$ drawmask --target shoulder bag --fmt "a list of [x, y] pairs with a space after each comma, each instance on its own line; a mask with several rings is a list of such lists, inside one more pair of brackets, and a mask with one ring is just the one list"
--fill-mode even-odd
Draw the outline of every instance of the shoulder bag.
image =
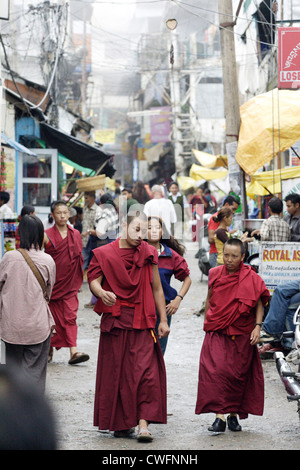
[[40, 272], [30, 257], [27, 252], [27, 250], [23, 249], [19, 248], [21, 249], [16, 250], [20, 252], [26, 261], [33, 272], [33, 273], [37, 279], [43, 291], [43, 294], [46, 301], [49, 302], [49, 300], [47, 297], [46, 288], [46, 284]]

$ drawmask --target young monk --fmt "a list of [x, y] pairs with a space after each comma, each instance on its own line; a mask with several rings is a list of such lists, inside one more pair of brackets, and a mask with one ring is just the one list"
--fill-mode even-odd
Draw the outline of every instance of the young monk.
[[195, 414], [207, 413], [212, 412], [217, 414], [214, 423], [207, 429], [214, 432], [224, 432], [226, 428], [226, 422], [224, 414], [229, 413], [227, 420], [228, 426], [231, 431], [242, 431], [236, 415], [242, 419], [247, 418], [248, 414], [262, 415], [264, 404], [264, 381], [262, 368], [258, 351], [255, 345], [260, 341], [260, 332], [263, 316], [263, 306], [268, 302], [269, 294], [264, 282], [256, 272], [250, 266], [244, 265], [243, 261], [245, 256], [243, 243], [237, 239], [229, 239], [224, 246], [224, 264], [211, 269], [209, 273], [209, 287], [205, 310], [204, 330], [206, 333], [201, 352], [198, 383], [198, 393]]
[[136, 215], [128, 215], [122, 226], [122, 236], [109, 244], [93, 250], [93, 255], [88, 272], [88, 281], [92, 292], [98, 299], [94, 310], [100, 315], [102, 314], [95, 397], [94, 418], [94, 425], [102, 429], [112, 430], [117, 438], [130, 435], [138, 424], [138, 440], [149, 441], [153, 438], [148, 428], [149, 422], [166, 423], [166, 375], [163, 357], [154, 329], [156, 324], [156, 307], [160, 316], [160, 324], [158, 328], [158, 336], [165, 336], [169, 334], [165, 305], [165, 301], [157, 267], [158, 259], [157, 251], [143, 240], [147, 235], [147, 218], [143, 212]]
[[51, 339], [51, 347], [49, 356], [49, 360], [52, 360], [53, 348], [59, 349], [63, 347], [69, 348], [70, 354], [69, 364], [72, 365], [89, 360], [88, 354], [77, 352], [77, 329], [78, 293], [83, 281], [83, 269], [82, 244], [80, 232], [72, 227], [68, 223], [70, 212], [68, 207], [64, 201], [56, 201], [52, 206], [52, 216], [55, 223], [53, 227], [46, 230], [44, 240], [45, 252], [52, 256], [56, 265], [56, 278], [49, 304], [49, 307], [55, 321], [55, 333]]
[[[172, 317], [177, 311], [184, 297], [187, 293], [191, 284], [190, 271], [186, 261], [183, 257], [186, 248], [173, 236], [169, 234], [161, 218], [151, 215], [148, 219], [148, 243], [156, 248], [158, 255], [158, 268], [166, 302], [166, 309], [169, 327], [170, 326]], [[175, 288], [171, 286], [171, 279], [173, 275], [177, 279], [183, 283], [178, 293]], [[167, 346], [168, 336], [159, 338], [160, 345], [164, 355]], [[159, 325], [159, 314], [158, 316], [156, 331]]]

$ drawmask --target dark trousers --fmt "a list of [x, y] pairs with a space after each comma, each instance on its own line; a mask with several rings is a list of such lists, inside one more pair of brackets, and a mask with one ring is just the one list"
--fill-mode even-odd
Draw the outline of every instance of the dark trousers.
[[6, 365], [9, 367], [10, 365], [22, 369], [22, 372], [27, 376], [35, 383], [42, 393], [45, 393], [46, 376], [51, 337], [49, 336], [44, 342], [32, 345], [22, 345], [7, 343], [5, 342]]

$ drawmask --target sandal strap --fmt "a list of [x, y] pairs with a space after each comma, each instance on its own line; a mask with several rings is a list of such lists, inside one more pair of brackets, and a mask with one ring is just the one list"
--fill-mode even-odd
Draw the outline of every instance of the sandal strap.
[[146, 434], [151, 436], [152, 435], [148, 428], [143, 427], [139, 429], [138, 434]]

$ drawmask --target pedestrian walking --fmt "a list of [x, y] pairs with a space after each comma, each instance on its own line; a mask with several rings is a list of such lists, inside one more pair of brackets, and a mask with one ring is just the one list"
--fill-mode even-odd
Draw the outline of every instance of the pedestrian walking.
[[233, 431], [242, 431], [237, 416], [241, 419], [247, 418], [249, 413], [256, 415], [262, 415], [264, 406], [264, 380], [262, 367], [259, 354], [256, 345], [260, 339], [260, 332], [263, 316], [263, 306], [268, 302], [269, 294], [264, 282], [251, 266], [243, 264], [245, 253], [243, 242], [234, 238], [227, 241], [224, 246], [224, 265], [210, 269], [208, 291], [205, 309], [204, 330], [206, 334], [201, 351], [199, 368], [197, 401], [195, 410], [196, 414], [209, 413], [216, 413], [216, 419], [208, 429], [214, 432], [224, 432], [226, 428], [225, 414], [229, 413], [227, 420], [229, 429]]
[[[169, 328], [171, 324], [172, 317], [178, 310], [183, 299], [187, 293], [191, 285], [190, 271], [187, 263], [183, 256], [186, 248], [175, 238], [168, 233], [162, 220], [158, 217], [148, 217], [148, 243], [154, 247], [158, 253], [158, 268], [166, 302], [166, 309]], [[171, 280], [173, 276], [183, 283], [178, 293], [175, 288], [171, 286]], [[165, 354], [169, 335], [166, 337], [161, 337], [159, 341], [163, 354]], [[157, 333], [160, 320], [158, 313], [157, 316], [156, 332]]]
[[[18, 220], [20, 222], [22, 218], [26, 215], [35, 215], [35, 210], [34, 206], [29, 205], [25, 205], [21, 210]], [[20, 244], [19, 229], [17, 225], [15, 236], [16, 236], [16, 249], [18, 249], [20, 248]]]
[[190, 218], [192, 214], [189, 207], [186, 196], [182, 194], [179, 190], [179, 186], [177, 182], [172, 181], [169, 185], [168, 190], [169, 188], [169, 194], [168, 199], [173, 203], [176, 214], [177, 219], [177, 223], [172, 227], [173, 231], [172, 235], [173, 235], [178, 239], [182, 240], [184, 231], [185, 213], [186, 210]]
[[10, 195], [8, 192], [4, 191], [0, 191], [0, 220], [3, 219], [13, 219], [14, 217], [13, 211], [11, 209], [8, 205], [8, 203], [10, 199]]
[[92, 255], [91, 252], [91, 243], [89, 243], [91, 230], [94, 228], [95, 219], [98, 206], [95, 201], [96, 197], [95, 191], [86, 191], [84, 194], [85, 204], [83, 209], [82, 222], [82, 230], [81, 234], [82, 242], [83, 266], [83, 270], [86, 271], [89, 265], [90, 260]]
[[230, 208], [224, 206], [217, 214], [216, 216], [213, 216], [213, 220], [218, 226], [214, 236], [215, 244], [218, 253], [217, 260], [217, 265], [223, 264], [223, 248], [225, 243], [230, 237], [229, 228], [232, 223], [233, 214]]
[[[208, 223], [208, 240], [210, 245], [209, 256], [209, 262], [211, 267], [215, 267], [217, 263], [218, 252], [215, 243], [215, 232], [219, 226], [219, 222], [214, 222], [214, 217], [217, 217], [218, 212], [213, 214]], [[234, 215], [239, 206], [239, 202], [234, 196], [228, 195], [223, 202], [223, 207], [229, 207]]]
[[70, 357], [69, 364], [76, 364], [89, 360], [89, 355], [77, 352], [77, 325], [76, 321], [79, 302], [78, 301], [78, 293], [83, 281], [83, 267], [82, 244], [80, 232], [72, 227], [68, 222], [70, 212], [67, 205], [64, 201], [56, 201], [53, 205], [53, 210], [52, 214], [55, 224], [52, 228], [46, 230], [45, 235], [45, 252], [52, 256], [56, 265], [56, 279], [49, 304], [49, 306], [55, 321], [55, 332], [51, 339], [51, 349], [49, 355], [49, 360], [52, 360], [53, 348], [59, 349], [63, 347], [69, 348], [70, 352]]
[[[54, 320], [46, 300], [50, 298], [55, 280], [56, 268], [52, 257], [42, 251], [44, 238], [44, 228], [41, 220], [32, 215], [25, 215], [21, 220], [19, 225], [20, 247], [21, 251], [13, 250], [6, 253], [0, 262], [0, 336], [5, 344], [7, 366], [13, 363], [22, 368], [25, 374], [37, 385], [42, 393], [45, 389], [46, 374], [51, 332], [54, 326]], [[42, 281], [37, 280], [35, 272], [36, 270]]]
[[94, 310], [101, 316], [100, 337], [95, 396], [94, 417], [94, 426], [113, 431], [115, 436], [125, 436], [130, 434], [134, 427], [138, 425], [138, 440], [152, 440], [152, 435], [147, 427], [149, 423], [166, 423], [166, 375], [163, 357], [154, 329], [156, 324], [156, 307], [160, 316], [159, 336], [167, 336], [169, 332], [165, 307], [165, 302], [157, 265], [158, 261], [157, 251], [143, 240], [147, 235], [147, 219], [144, 213], [129, 215], [122, 225], [122, 236], [115, 241], [94, 250], [88, 273], [88, 280], [91, 290], [98, 299]]
[[151, 189], [153, 198], [145, 204], [144, 211], [147, 216], [157, 216], [161, 218], [164, 222], [167, 229], [171, 234], [173, 225], [177, 222], [177, 218], [174, 206], [172, 202], [168, 199], [164, 198], [164, 194], [162, 186], [158, 185], [154, 185]]
[[141, 181], [136, 181], [136, 183], [134, 184], [132, 196], [139, 203], [144, 205], [146, 202], [150, 200], [150, 197], [147, 191], [143, 182]]
[[122, 198], [120, 202], [121, 202], [121, 208], [119, 204], [119, 212], [121, 220], [125, 219], [129, 211], [138, 210], [139, 212], [142, 208], [141, 205], [137, 200], [133, 198], [133, 191], [131, 187], [127, 186], [122, 190], [121, 195]]
[[[119, 227], [119, 218], [118, 214], [117, 209], [111, 195], [108, 193], [106, 193], [101, 196], [99, 203], [99, 207], [96, 214], [95, 222], [95, 226], [90, 235], [94, 240], [93, 244], [94, 248], [93, 249], [107, 244], [113, 241], [118, 237]], [[85, 308], [94, 308], [97, 299], [93, 294], [89, 303], [84, 305]]]

